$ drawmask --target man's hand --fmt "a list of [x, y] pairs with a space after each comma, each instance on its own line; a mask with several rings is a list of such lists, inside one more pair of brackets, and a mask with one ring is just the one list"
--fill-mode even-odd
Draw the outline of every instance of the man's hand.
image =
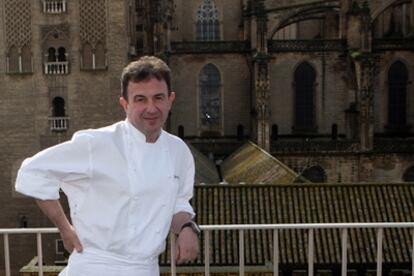
[[196, 234], [190, 227], [186, 227], [181, 230], [178, 236], [176, 244], [176, 264], [182, 264], [187, 263], [195, 260], [199, 253], [199, 243], [198, 238]]
[[73, 250], [76, 250], [76, 252], [81, 253], [83, 249], [79, 239], [75, 231], [74, 227], [71, 224], [70, 226], [60, 232], [64, 245], [65, 249], [69, 252], [72, 253]]
[[68, 220], [66, 216], [63, 211], [61, 204], [58, 200], [36, 200], [36, 202], [45, 215], [56, 225], [59, 230], [61, 236], [64, 243], [64, 246], [71, 254], [74, 249], [79, 253], [82, 252], [83, 249], [78, 237], [74, 228]]

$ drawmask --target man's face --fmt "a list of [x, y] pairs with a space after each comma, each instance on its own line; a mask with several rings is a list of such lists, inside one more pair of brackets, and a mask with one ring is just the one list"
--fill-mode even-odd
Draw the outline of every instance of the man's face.
[[159, 81], [155, 78], [149, 78], [151, 79], [138, 82], [134, 82], [130, 81], [127, 88], [128, 101], [121, 97], [120, 102], [126, 113], [127, 118], [132, 125], [134, 126], [146, 136], [148, 142], [155, 142], [158, 137], [162, 127], [167, 118], [173, 102], [175, 98], [175, 94], [173, 91], [169, 96], [167, 86], [164, 80]]

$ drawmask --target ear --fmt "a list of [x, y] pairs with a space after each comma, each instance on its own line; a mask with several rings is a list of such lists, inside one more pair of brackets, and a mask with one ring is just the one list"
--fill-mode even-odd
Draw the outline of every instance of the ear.
[[128, 103], [126, 99], [125, 101], [125, 98], [121, 96], [119, 99], [119, 102], [120, 104], [123, 108], [126, 113], [128, 109]]
[[171, 106], [174, 102], [176, 98], [176, 96], [175, 92], [172, 91], [168, 97], [168, 99], [170, 103]]

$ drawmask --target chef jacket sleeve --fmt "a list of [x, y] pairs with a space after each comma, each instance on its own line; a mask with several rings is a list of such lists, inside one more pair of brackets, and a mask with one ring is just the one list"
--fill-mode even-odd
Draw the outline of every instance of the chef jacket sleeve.
[[74, 134], [73, 138], [69, 141], [65, 142], [44, 150], [31, 157], [24, 160], [18, 172], [16, 180], [16, 191], [28, 196], [43, 200], [54, 200], [59, 199], [59, 194], [60, 184], [64, 182], [66, 183], [91, 177], [92, 166], [91, 161], [91, 135], [81, 131]]
[[194, 182], [195, 170], [194, 160], [190, 150], [185, 145], [185, 152], [183, 160], [183, 165], [181, 166], [181, 170], [179, 182], [179, 188], [174, 211], [174, 214], [181, 212], [185, 212], [191, 214], [193, 218], [195, 215], [194, 211], [192, 207], [189, 202], [193, 195]]

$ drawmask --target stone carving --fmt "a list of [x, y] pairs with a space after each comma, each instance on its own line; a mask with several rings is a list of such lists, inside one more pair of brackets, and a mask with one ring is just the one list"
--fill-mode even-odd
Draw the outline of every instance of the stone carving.
[[107, 22], [106, 21], [106, 0], [80, 0], [80, 37], [82, 44], [89, 43], [94, 49], [98, 42], [101, 42], [106, 49], [106, 26]]
[[26, 45], [30, 45], [32, 37], [31, 26], [31, 0], [5, 0], [5, 15], [6, 35], [6, 39], [8, 48], [14, 45], [19, 48], [21, 48]]

